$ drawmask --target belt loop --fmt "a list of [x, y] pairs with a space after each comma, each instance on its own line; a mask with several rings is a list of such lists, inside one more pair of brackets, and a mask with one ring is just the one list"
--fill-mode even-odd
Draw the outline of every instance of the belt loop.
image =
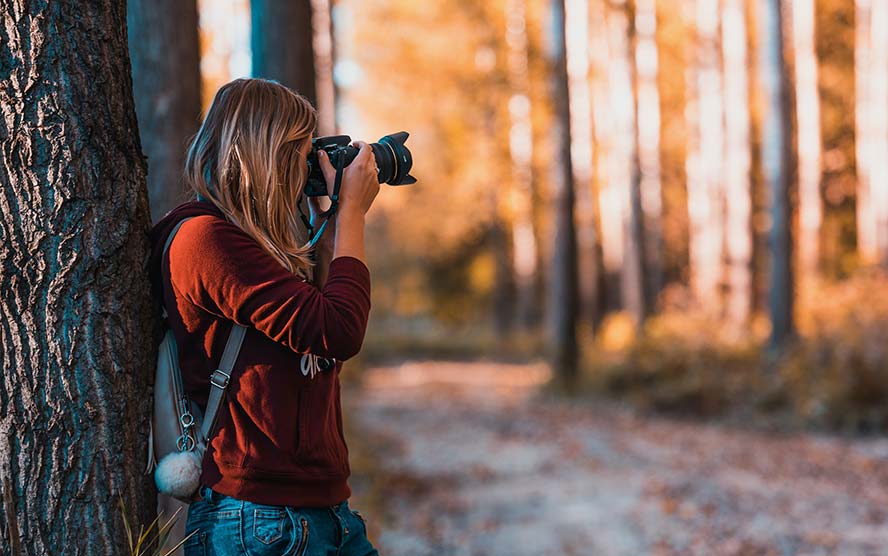
[[208, 486], [201, 486], [201, 494], [204, 500], [210, 504], [216, 503], [216, 500], [214, 500], [214, 496], [215, 492]]

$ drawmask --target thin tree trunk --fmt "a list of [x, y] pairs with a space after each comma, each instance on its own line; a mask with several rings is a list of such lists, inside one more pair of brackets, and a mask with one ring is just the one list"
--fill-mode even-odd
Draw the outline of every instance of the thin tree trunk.
[[155, 222], [186, 198], [181, 179], [187, 142], [196, 131], [199, 124], [201, 109], [197, 0], [128, 0], [127, 21], [130, 54], [133, 70], [133, 87], [142, 145], [148, 160], [148, 189], [152, 218]]
[[649, 311], [655, 307], [663, 282], [663, 268], [662, 255], [663, 245], [661, 229], [662, 203], [660, 157], [660, 135], [661, 121], [658, 82], [658, 49], [656, 41], [657, 19], [655, 0], [636, 0], [634, 24], [636, 40], [635, 49], [638, 149], [641, 202], [644, 225], [644, 259], [646, 294], [646, 306]]
[[746, 17], [744, 3], [740, 0], [723, 0], [721, 16], [722, 32], [722, 53], [724, 69], [724, 103], [729, 109], [725, 110], [725, 166], [724, 183], [726, 200], [725, 215], [726, 282], [727, 287], [726, 314], [728, 321], [738, 329], [747, 325], [752, 307], [752, 252], [753, 248], [752, 229], [752, 191], [750, 177], [751, 160], [749, 95]]
[[584, 0], [569, 0], [566, 4], [566, 15], [567, 69], [570, 104], [570, 119], [571, 155], [576, 202], [575, 213], [577, 230], [579, 295], [580, 299], [580, 315], [595, 331], [600, 321], [599, 288], [601, 267], [598, 257], [599, 252], [594, 191], [592, 187], [592, 153], [593, 149], [591, 103], [589, 84], [589, 58], [588, 54], [589, 30], [588, 3]]
[[317, 106], [318, 98], [317, 94], [313, 45], [314, 38], [312, 0], [251, 0], [251, 41], [254, 76], [273, 79], [295, 90], [310, 100], [313, 105]]
[[790, 4], [792, 19], [792, 36], [795, 59], [796, 115], [798, 128], [799, 230], [799, 260], [800, 276], [808, 278], [814, 277], [818, 274], [820, 245], [819, 236], [822, 219], [822, 207], [820, 189], [822, 172], [821, 165], [822, 142], [820, 124], [820, 104], [818, 88], [818, 64], [814, 45], [815, 31], [815, 0], [794, 0]]
[[516, 315], [520, 326], [528, 330], [534, 323], [536, 312], [536, 284], [538, 251], [533, 219], [533, 140], [528, 68], [528, 40], [526, 24], [526, 0], [509, 0], [506, 7], [506, 32], [508, 77], [511, 94], [509, 105], [510, 122], [509, 147], [511, 162], [511, 186], [510, 205], [512, 232], [512, 260], [517, 302]]
[[634, 45], [636, 41], [635, 29], [631, 14], [630, 3], [618, 0], [612, 13], [614, 28], [623, 27], [625, 40], [620, 42], [618, 49], [621, 53], [625, 52], [625, 75], [628, 79], [629, 94], [624, 101], [630, 104], [624, 120], [624, 151], [629, 164], [629, 173], [630, 177], [624, 225], [626, 229], [621, 291], [624, 308], [632, 317], [637, 329], [641, 330], [648, 315], [645, 255], [646, 250], [645, 235], [645, 220], [643, 212], [641, 163], [639, 150], [637, 73]]
[[793, 316], [794, 298], [791, 233], [791, 210], [789, 202], [790, 173], [788, 166], [793, 157], [790, 146], [791, 125], [787, 108], [787, 83], [784, 57], [782, 19], [780, 0], [760, 0], [761, 21], [759, 26], [760, 38], [759, 48], [761, 80], [765, 94], [762, 147], [762, 160], [764, 176], [769, 195], [771, 219], [770, 240], [770, 274], [769, 303], [772, 329], [770, 342], [773, 349], [780, 351], [794, 334], [794, 321]]
[[124, 0], [81, 2], [63, 0], [47, 3], [0, 0], [5, 23], [0, 31], [5, 50], [0, 67], [3, 82], [0, 133], [0, 208], [3, 240], [0, 245], [3, 274], [0, 302], [0, 342], [4, 372], [0, 389], [0, 478], [5, 496], [0, 522], [4, 554], [124, 555], [127, 546], [119, 499], [123, 499], [130, 527], [147, 526], [155, 515], [155, 492], [150, 477], [143, 476], [150, 414], [149, 379], [159, 338], [159, 315], [151, 302], [147, 270], [149, 207], [130, 76]]
[[548, 302], [552, 366], [563, 383], [568, 387], [574, 386], [578, 373], [578, 349], [576, 335], [578, 296], [577, 271], [577, 245], [574, 212], [575, 195], [574, 190], [571, 152], [570, 103], [568, 83], [565, 25], [565, 0], [552, 0], [551, 5], [553, 27], [553, 45], [552, 60], [554, 68], [552, 80], [553, 102], [556, 112], [553, 124], [553, 142], [555, 146], [555, 156], [553, 177], [554, 235]]

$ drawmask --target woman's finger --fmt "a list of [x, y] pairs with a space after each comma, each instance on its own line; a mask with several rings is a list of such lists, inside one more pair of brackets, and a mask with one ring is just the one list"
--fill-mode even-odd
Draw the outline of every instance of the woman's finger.
[[329, 157], [325, 151], [321, 149], [318, 149], [317, 157], [318, 157], [320, 167], [327, 184], [328, 193], [332, 193], [332, 186], [335, 176], [335, 169], [329, 159]]
[[353, 163], [363, 164], [367, 164], [373, 155], [372, 149], [369, 144], [363, 141], [353, 141], [353, 146], [359, 147], [359, 151], [357, 155], [353, 161]]

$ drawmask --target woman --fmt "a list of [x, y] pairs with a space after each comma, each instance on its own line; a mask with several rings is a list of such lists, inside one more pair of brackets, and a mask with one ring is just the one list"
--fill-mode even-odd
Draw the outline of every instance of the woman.
[[[343, 362], [360, 351], [370, 308], [370, 279], [364, 256], [364, 217], [379, 191], [373, 152], [366, 143], [357, 142], [361, 152], [343, 173], [338, 210], [318, 243], [309, 248], [308, 230], [300, 214], [316, 114], [309, 101], [274, 81], [242, 78], [221, 87], [188, 151], [184, 181], [197, 198], [171, 211], [152, 229], [154, 286], [162, 293], [179, 351], [185, 392], [204, 410], [208, 396], [210, 375], [218, 363], [233, 323], [249, 327], [202, 464], [201, 487], [187, 513], [185, 555], [376, 555], [360, 514], [349, 509], [348, 462], [341, 415], [339, 374]], [[166, 258], [161, 255], [169, 232], [185, 217], [191, 217], [175, 235]], [[318, 156], [330, 191], [335, 173], [326, 155]], [[310, 198], [310, 212], [314, 226], [321, 208]]]

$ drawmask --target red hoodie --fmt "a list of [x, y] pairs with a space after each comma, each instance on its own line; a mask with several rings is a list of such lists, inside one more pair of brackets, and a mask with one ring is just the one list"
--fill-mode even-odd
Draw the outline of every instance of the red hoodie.
[[[348, 453], [342, 427], [339, 374], [344, 360], [356, 355], [361, 348], [370, 309], [370, 275], [364, 263], [354, 257], [337, 257], [331, 262], [327, 281], [321, 289], [293, 275], [210, 202], [190, 201], [172, 210], [151, 229], [152, 252], [150, 266], [156, 299], [161, 299], [161, 288], [178, 348], [186, 394], [204, 410], [208, 396], [210, 375], [218, 363], [234, 321], [249, 328], [233, 371], [225, 402], [219, 412], [215, 436], [211, 439], [203, 464], [201, 483], [229, 496], [258, 503], [297, 506], [331, 506], [350, 497]], [[304, 352], [337, 359], [334, 369], [305, 375], [300, 363]], [[187, 216], [197, 216], [180, 227], [165, 258], [161, 259], [164, 243], [175, 224]]]

